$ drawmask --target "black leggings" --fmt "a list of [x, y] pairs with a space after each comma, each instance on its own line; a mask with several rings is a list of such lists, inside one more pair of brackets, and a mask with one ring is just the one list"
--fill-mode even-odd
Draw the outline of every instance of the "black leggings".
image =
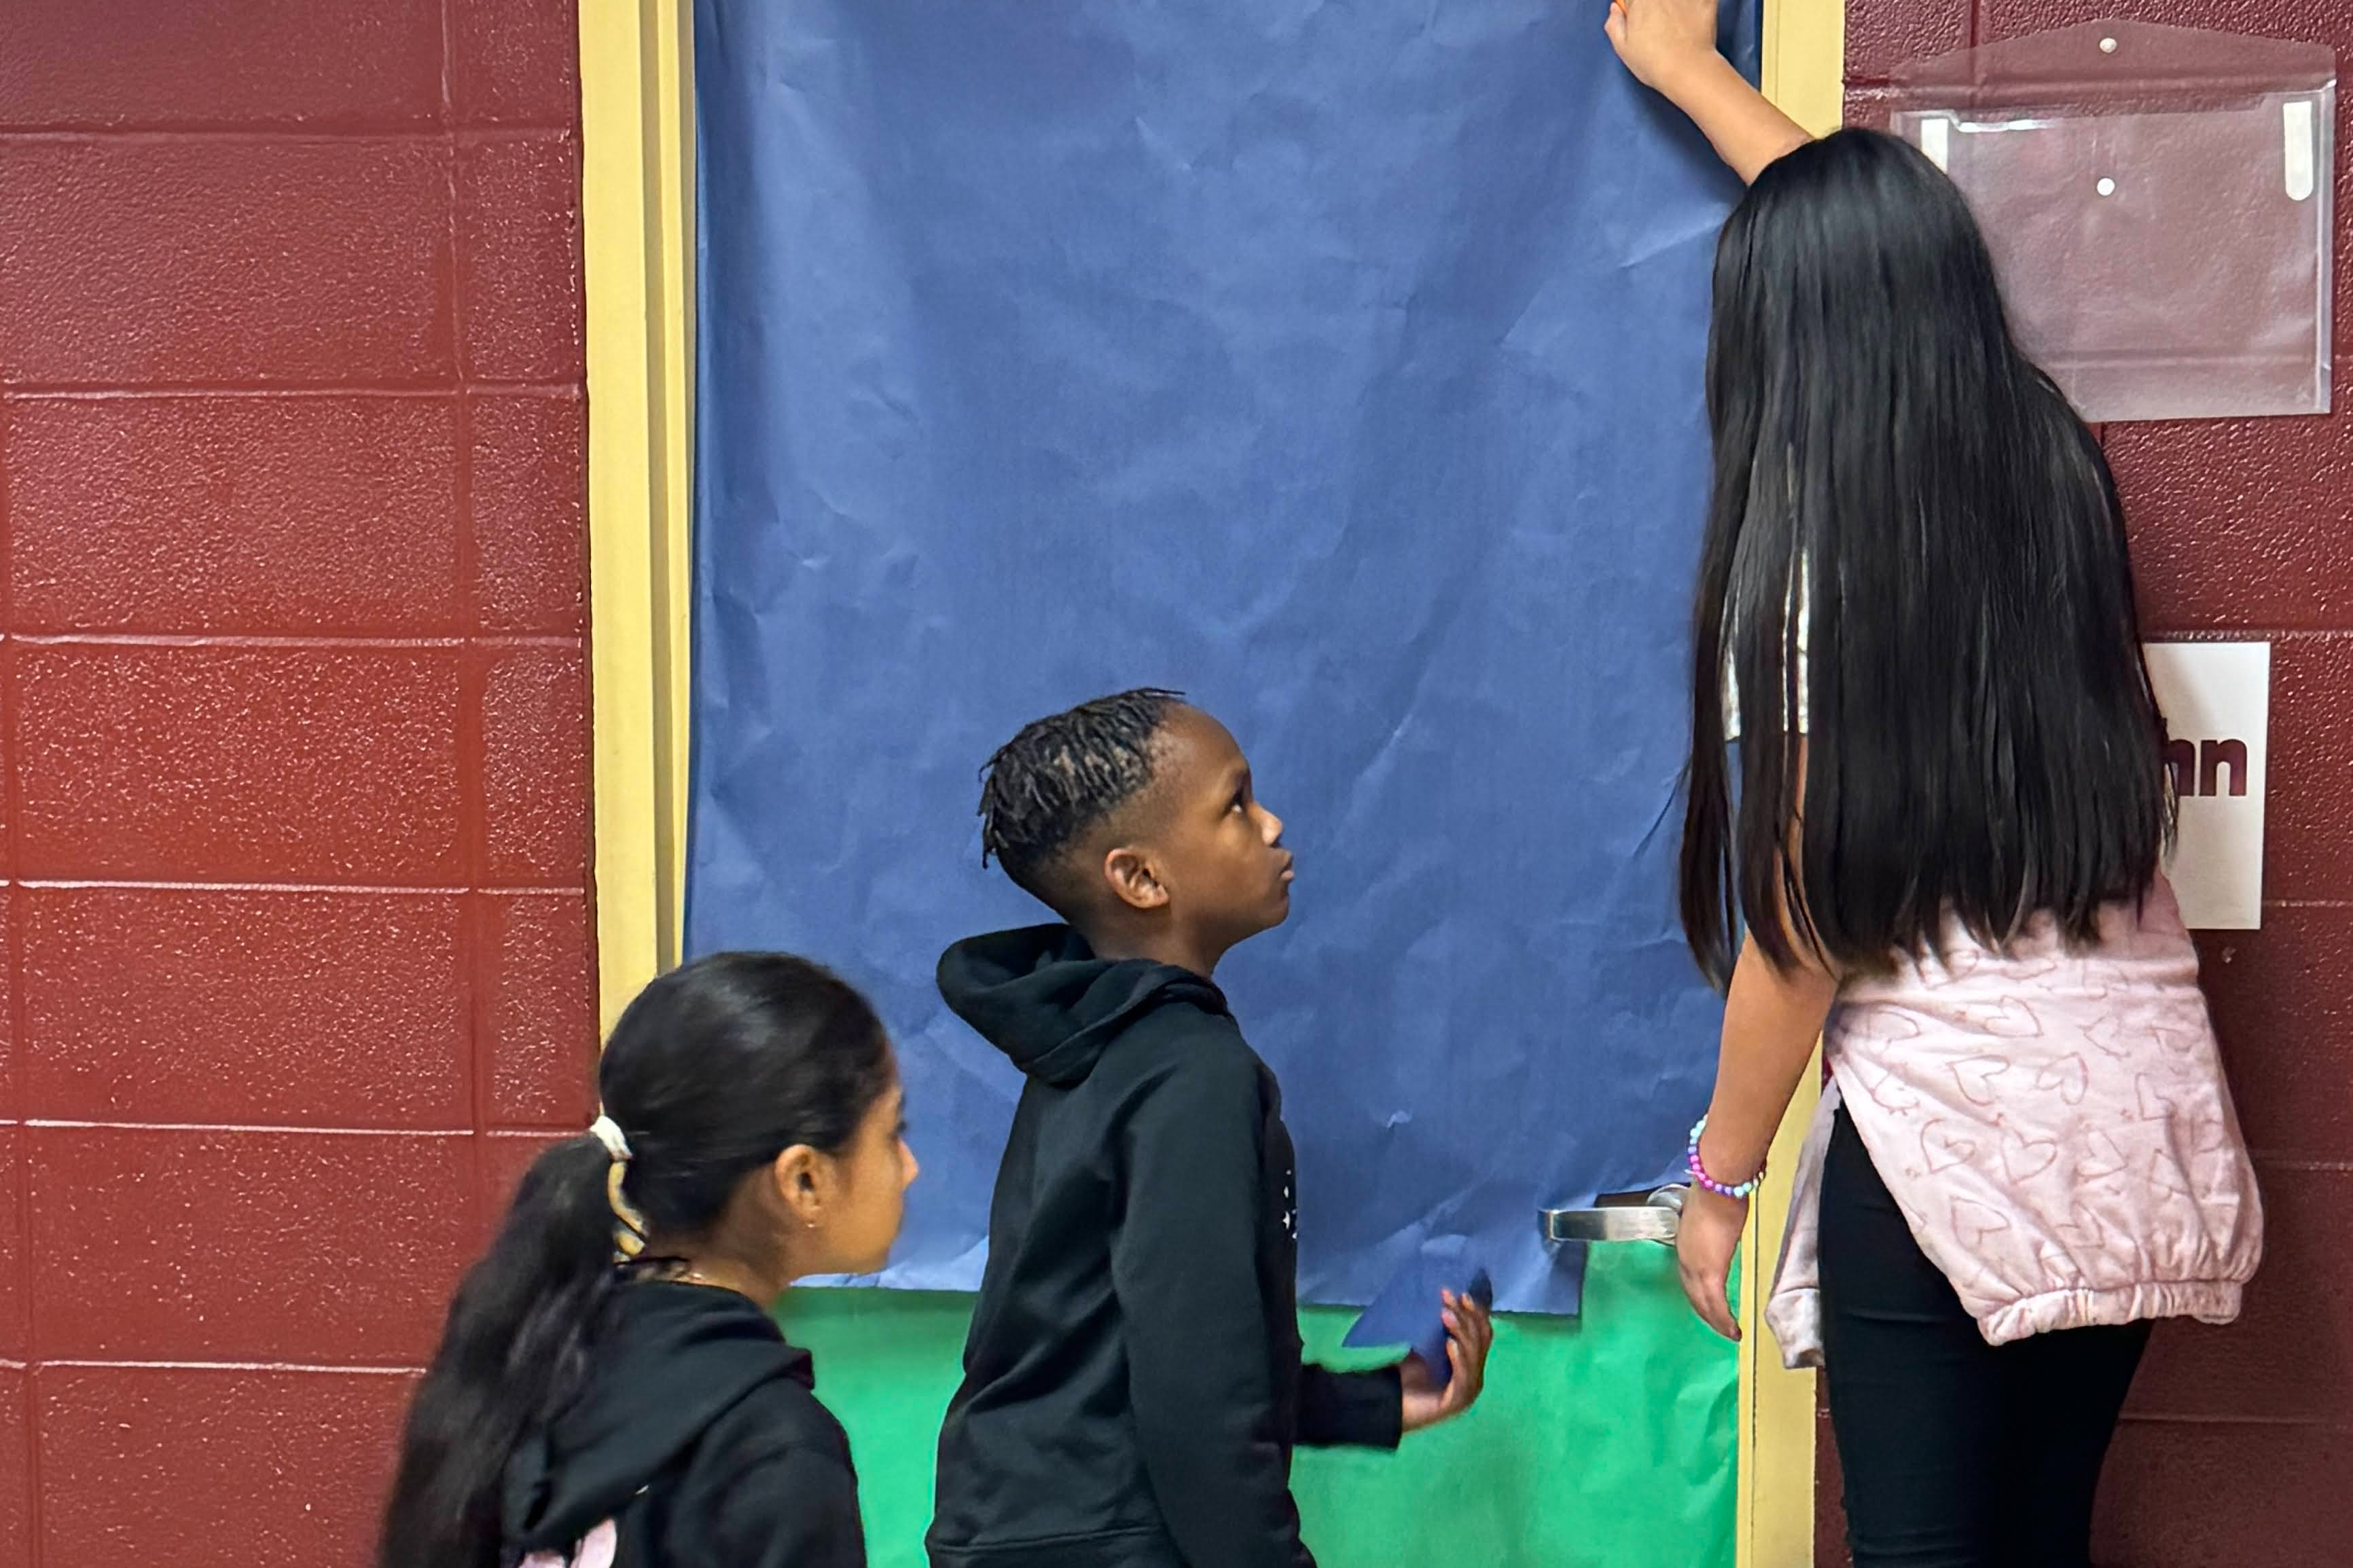
[[1828, 1152], [1821, 1194], [1820, 1258], [1828, 1403], [1844, 1478], [1846, 1512], [1855, 1568], [2086, 1568], [2093, 1495], [2118, 1413], [2147, 1339], [2147, 1323], [2054, 1331], [1999, 1347], [1988, 1346], [1948, 1281], [1920, 1249], [1842, 1109]]

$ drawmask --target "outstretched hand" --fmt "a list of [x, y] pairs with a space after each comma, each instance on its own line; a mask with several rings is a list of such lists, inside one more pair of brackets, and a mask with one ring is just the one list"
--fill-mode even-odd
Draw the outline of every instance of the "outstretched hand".
[[1400, 1367], [1403, 1394], [1402, 1430], [1409, 1433], [1448, 1420], [1468, 1409], [1479, 1398], [1494, 1330], [1489, 1310], [1466, 1296], [1449, 1290], [1441, 1292], [1442, 1318], [1448, 1335], [1447, 1352], [1451, 1377], [1443, 1388], [1436, 1386], [1432, 1371], [1419, 1355], [1409, 1355]]
[[1623, 63], [1642, 84], [1665, 92], [1679, 72], [1716, 57], [1718, 16], [1715, 0], [1613, 0], [1604, 29]]

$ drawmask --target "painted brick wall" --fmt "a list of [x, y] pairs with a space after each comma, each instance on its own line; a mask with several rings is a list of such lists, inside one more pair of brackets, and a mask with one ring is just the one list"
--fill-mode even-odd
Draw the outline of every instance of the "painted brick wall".
[[229, 1565], [364, 1562], [410, 1374], [429, 1352], [447, 1290], [533, 1143], [589, 1116], [583, 1070], [592, 1056], [576, 35], [571, 0], [5, 0], [0, 5], [0, 1565], [151, 1562]]
[[[2324, 418], [2108, 426], [2104, 437], [2127, 500], [2147, 629], [2151, 637], [2224, 636], [2274, 640], [2274, 673], [2264, 930], [2200, 940], [2207, 981], [2271, 1221], [2268, 1258], [2242, 1322], [2225, 1330], [2168, 1324], [2158, 1333], [2111, 1458], [2096, 1526], [2095, 1560], [2105, 1568], [2289, 1568], [2344, 1560], [2353, 1532], [2353, 410], [2343, 367], [2353, 355], [2353, 232], [2339, 226], [2336, 416]], [[2353, 66], [2353, 5], [2330, 0], [1849, 0], [1847, 75], [1851, 120], [1883, 121], [1878, 89], [1905, 59], [2094, 19], [2124, 18], [2329, 42]], [[1833, 1464], [1824, 1467], [1819, 1562], [1846, 1563]], [[2353, 226], [2353, 111], [2339, 128], [2338, 218]]]

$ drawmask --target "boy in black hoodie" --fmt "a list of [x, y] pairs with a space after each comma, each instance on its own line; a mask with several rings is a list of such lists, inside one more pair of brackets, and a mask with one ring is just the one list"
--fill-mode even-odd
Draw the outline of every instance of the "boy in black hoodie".
[[1247, 760], [1220, 724], [1168, 692], [1141, 689], [1030, 724], [992, 759], [983, 794], [984, 845], [1011, 878], [1068, 922], [975, 938], [951, 948], [939, 964], [943, 997], [1028, 1076], [991, 1202], [989, 1259], [940, 1447], [935, 1517], [927, 1542], [936, 1568], [1312, 1568], [1287, 1479], [1294, 1443], [1395, 1447], [1400, 1434], [1464, 1410], [1479, 1394], [1492, 1327], [1475, 1302], [1445, 1299], [1451, 1378], [1442, 1388], [1419, 1361], [1361, 1374], [1303, 1365], [1296, 1320], [1294, 1158], [1274, 1077], [1245, 1041], [1210, 976], [1227, 950], [1287, 918], [1293, 869], [1279, 821], [1254, 798]]

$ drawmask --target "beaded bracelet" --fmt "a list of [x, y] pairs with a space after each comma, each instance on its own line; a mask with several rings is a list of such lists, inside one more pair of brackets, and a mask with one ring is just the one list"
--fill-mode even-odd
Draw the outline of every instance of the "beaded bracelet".
[[1704, 1168], [1700, 1152], [1700, 1140], [1706, 1124], [1706, 1118], [1704, 1114], [1691, 1131], [1687, 1152], [1687, 1166], [1694, 1184], [1704, 1190], [1726, 1198], [1744, 1200], [1753, 1195], [1760, 1187], [1766, 1173], [1762, 1163], [1754, 1175], [1743, 1183], [1728, 1185], [1712, 1177]]

